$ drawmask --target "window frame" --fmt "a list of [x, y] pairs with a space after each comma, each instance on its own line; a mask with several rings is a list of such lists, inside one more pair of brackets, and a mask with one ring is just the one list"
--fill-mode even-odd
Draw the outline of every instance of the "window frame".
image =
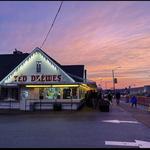
[[41, 66], [42, 62], [40, 61], [36, 61], [36, 73], [41, 73]]

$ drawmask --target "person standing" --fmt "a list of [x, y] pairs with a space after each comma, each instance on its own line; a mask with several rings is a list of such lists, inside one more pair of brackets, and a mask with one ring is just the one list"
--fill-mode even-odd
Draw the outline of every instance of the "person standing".
[[120, 93], [121, 92], [117, 92], [116, 95], [116, 102], [118, 106], [120, 102], [120, 96], [121, 98]]
[[110, 91], [107, 96], [108, 101], [111, 103], [112, 103], [112, 95]]
[[94, 91], [92, 91], [92, 103], [93, 109], [96, 109], [97, 105], [97, 93]]
[[126, 98], [126, 103], [129, 103], [129, 94], [127, 94], [125, 98]]
[[103, 98], [102, 93], [102, 91], [99, 91], [97, 94], [97, 106], [100, 107], [100, 104]]
[[133, 106], [137, 107], [137, 99], [135, 95], [133, 95], [131, 99], [131, 104], [132, 108]]

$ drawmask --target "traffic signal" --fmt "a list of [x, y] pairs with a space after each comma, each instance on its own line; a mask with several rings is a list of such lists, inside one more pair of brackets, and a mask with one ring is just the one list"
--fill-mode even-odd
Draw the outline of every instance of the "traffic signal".
[[117, 83], [117, 78], [114, 78], [114, 83]]

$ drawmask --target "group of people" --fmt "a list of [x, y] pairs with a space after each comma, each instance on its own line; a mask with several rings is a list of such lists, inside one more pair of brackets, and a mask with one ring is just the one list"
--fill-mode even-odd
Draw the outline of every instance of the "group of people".
[[99, 103], [102, 99], [102, 92], [101, 91], [97, 92], [90, 90], [92, 91], [88, 91], [85, 95], [85, 98], [87, 106], [92, 107], [94, 108], [92, 109], [96, 109], [99, 104]]
[[[98, 106], [105, 100], [106, 100], [104, 97], [103, 93], [102, 92], [102, 91], [97, 92], [90, 90], [92, 91], [88, 91], [85, 96], [87, 106], [92, 107], [95, 109], [98, 107], [96, 106]], [[111, 104], [112, 102], [113, 96], [110, 91], [107, 96], [108, 103]], [[116, 100], [116, 102], [119, 106], [120, 98], [120, 93], [118, 92], [117, 91], [115, 96]]]
[[[115, 95], [115, 97], [114, 97], [116, 100], [117, 105], [119, 105], [121, 96], [120, 97], [120, 92], [116, 92]], [[113, 96], [111, 92], [109, 91], [108, 95], [107, 93], [107, 98], [110, 103], [112, 103]]]
[[[130, 102], [132, 107], [135, 107], [133, 106], [137, 107], [137, 97], [134, 95], [131, 96], [131, 98], [128, 94], [126, 97], [126, 102]], [[117, 106], [118, 104], [119, 106], [120, 100], [121, 97], [119, 92], [116, 92], [115, 97]], [[112, 96], [111, 92], [109, 92], [107, 96], [107, 100], [108, 99], [111, 104], [112, 102], [113, 94]]]
[[[95, 110], [97, 107], [100, 103], [100, 102], [104, 100], [105, 98], [107, 98], [107, 99], [109, 102], [109, 104], [112, 104], [113, 97], [116, 101], [116, 104], [119, 105], [120, 103], [121, 95], [119, 91], [115, 91], [117, 92], [113, 95], [110, 90], [109, 93], [108, 91], [107, 97], [105, 97], [104, 99], [104, 96], [102, 92], [102, 91], [97, 92], [93, 91], [88, 91], [85, 96], [87, 106], [93, 107]], [[133, 106], [137, 107], [137, 99], [135, 95], [134, 95], [130, 97], [127, 97], [131, 99], [127, 101], [130, 101], [132, 108]]]
[[[126, 97], [126, 102], [130, 102], [132, 107], [135, 107], [133, 106], [137, 107], [137, 97], [134, 95], [130, 96], [128, 94]], [[120, 101], [120, 99], [121, 97], [119, 92], [118, 91], [115, 95], [117, 105], [119, 105]], [[112, 99], [113, 97], [110, 91], [107, 96], [107, 97], [110, 102], [111, 103], [112, 103]]]
[[[137, 97], [134, 95], [131, 96], [127, 95], [126, 98], [126, 102], [130, 102], [132, 107], [135, 107], [133, 106], [137, 107]], [[115, 97], [117, 106], [118, 104], [119, 106], [120, 100], [121, 97], [119, 92], [116, 92]], [[113, 96], [110, 91], [107, 96], [107, 100], [108, 99], [111, 104], [112, 102]]]

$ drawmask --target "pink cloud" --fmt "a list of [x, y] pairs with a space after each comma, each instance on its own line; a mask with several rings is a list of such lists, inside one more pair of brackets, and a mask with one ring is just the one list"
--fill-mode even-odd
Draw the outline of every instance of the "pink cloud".
[[[150, 21], [150, 16], [143, 12], [150, 10], [144, 10], [138, 6], [134, 7], [138, 2], [111, 2], [108, 4], [105, 2], [102, 3], [98, 2], [92, 3], [91, 7], [87, 2], [85, 7], [79, 2], [74, 2], [75, 5], [71, 6], [71, 2], [65, 2], [61, 14], [56, 22], [56, 24], [46, 42], [43, 48], [48, 54], [62, 64], [84, 64], [88, 71], [88, 78], [99, 82], [99, 77], [102, 77], [106, 81], [111, 84], [107, 87], [111, 86], [112, 78], [111, 70], [117, 66], [123, 67], [116, 72], [120, 81], [117, 87], [126, 86], [129, 84], [137, 83], [137, 85], [150, 84], [149, 80], [146, 76], [149, 74], [145, 71], [149, 69], [150, 61], [150, 29], [149, 25]], [[44, 19], [43, 17], [42, 21], [30, 22], [25, 22], [27, 23], [20, 22], [8, 24], [1, 24], [0, 27], [4, 29], [4, 33], [1, 34], [8, 37], [7, 39], [1, 41], [2, 45], [5, 49], [9, 44], [10, 49], [17, 48], [24, 51], [30, 52], [36, 47], [41, 45], [49, 28], [50, 22], [50, 18]], [[9, 32], [5, 31], [9, 28]], [[132, 83], [127, 83], [128, 80]]]

